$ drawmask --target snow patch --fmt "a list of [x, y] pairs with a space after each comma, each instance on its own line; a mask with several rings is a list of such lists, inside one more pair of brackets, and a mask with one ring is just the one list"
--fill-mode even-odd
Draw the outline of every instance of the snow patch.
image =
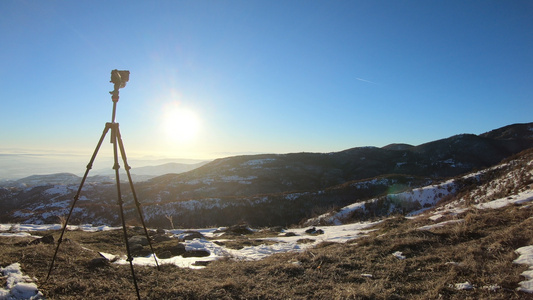
[[496, 209], [501, 208], [513, 204], [521, 204], [527, 202], [533, 201], [533, 190], [529, 190], [517, 194], [512, 196], [507, 197], [498, 199], [488, 202], [475, 205], [476, 208], [481, 209], [489, 209], [487, 208]]
[[475, 287], [469, 282], [467, 281], [463, 283], [458, 283], [454, 285], [456, 290], [471, 290]]
[[251, 176], [243, 177], [235, 175], [230, 175], [232, 176], [222, 176], [221, 179], [222, 181], [227, 182], [237, 182], [241, 184], [249, 184], [253, 183], [250, 181], [257, 178], [257, 176]]
[[6, 279], [6, 288], [0, 288], [0, 299], [4, 300], [25, 299], [44, 299], [43, 294], [39, 291], [37, 285], [33, 282], [37, 279], [33, 279], [28, 276], [23, 274], [20, 267], [20, 263], [14, 263], [4, 268], [0, 267], [0, 271]]
[[401, 251], [397, 251], [391, 254], [393, 255], [393, 256], [401, 260], [407, 259], [406, 258]]
[[515, 250], [520, 256], [512, 262], [518, 264], [522, 264], [529, 265], [529, 269], [523, 272], [521, 275], [528, 279], [519, 283], [520, 287], [517, 290], [530, 293], [533, 293], [533, 245], [528, 246], [522, 247]]
[[450, 220], [442, 222], [436, 224], [428, 225], [417, 228], [419, 230], [429, 230], [442, 227], [448, 225], [453, 224], [462, 223], [465, 221], [462, 219], [459, 219], [455, 220]]
[[277, 159], [271, 158], [267, 158], [263, 159], [258, 159], [250, 160], [241, 164], [241, 166], [251, 166], [255, 168], [262, 166], [263, 164], [275, 161]]

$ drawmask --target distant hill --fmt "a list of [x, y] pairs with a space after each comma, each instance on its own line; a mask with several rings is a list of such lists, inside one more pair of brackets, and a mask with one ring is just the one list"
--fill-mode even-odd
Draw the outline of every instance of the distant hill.
[[[129, 171], [139, 177], [140, 177], [144, 180], [170, 173], [177, 174], [193, 170], [208, 163], [208, 161], [204, 161], [197, 163], [176, 163], [172, 162], [158, 165], [138, 167], [133, 168]], [[101, 175], [110, 175], [114, 177], [114, 170], [110, 168], [105, 168], [107, 169], [96, 170], [90, 173]], [[121, 171], [125, 173], [122, 169]]]
[[[32, 175], [16, 180], [6, 180], [0, 182], [0, 186], [17, 186], [28, 187], [51, 184], [54, 185], [60, 184], [65, 185], [76, 184], [80, 184], [81, 180], [81, 177], [71, 173], [54, 173], [56, 174], [38, 175]], [[131, 169], [132, 181], [137, 182], [144, 181], [161, 175], [170, 173], [175, 174], [186, 172], [208, 163], [207, 161], [193, 164], [177, 163], [170, 163], [154, 166], [148, 166]], [[115, 179], [114, 170], [110, 168], [98, 171], [90, 171], [89, 176], [86, 181], [88, 183], [114, 183]], [[127, 182], [127, 176], [125, 171], [122, 167], [120, 170], [120, 178], [122, 182]]]

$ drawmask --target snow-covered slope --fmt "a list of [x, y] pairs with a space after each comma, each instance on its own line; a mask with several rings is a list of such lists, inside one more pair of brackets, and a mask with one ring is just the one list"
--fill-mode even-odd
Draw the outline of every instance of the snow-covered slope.
[[[415, 215], [435, 206], [440, 201], [453, 200], [453, 207], [476, 205], [479, 209], [489, 205], [493, 206], [499, 204], [504, 205], [512, 201], [520, 201], [524, 199], [529, 202], [529, 197], [533, 190], [533, 151], [529, 150], [514, 158], [498, 165], [479, 172], [476, 172], [442, 182], [404, 192], [391, 194], [361, 202], [357, 202], [344, 207], [337, 211], [324, 214], [306, 221], [305, 225], [328, 224], [340, 224], [362, 218], [369, 215], [388, 215], [396, 213], [411, 215]], [[446, 209], [446, 204], [439, 209]]]

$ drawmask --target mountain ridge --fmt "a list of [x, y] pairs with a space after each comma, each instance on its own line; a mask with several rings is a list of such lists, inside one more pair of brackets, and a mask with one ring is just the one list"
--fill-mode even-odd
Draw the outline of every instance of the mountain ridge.
[[[19, 185], [23, 187], [29, 187], [48, 184], [75, 184], [81, 182], [81, 176], [68, 172], [61, 172], [59, 173], [55, 173], [40, 175], [31, 175], [19, 179], [5, 180], [0, 181], [0, 186], [8, 186]], [[207, 161], [192, 164], [178, 163], [167, 163], [159, 165], [139, 167], [134, 169], [132, 167], [131, 175], [134, 182], [146, 181], [147, 180], [165, 174], [177, 174], [190, 171], [209, 162]], [[85, 182], [93, 182], [97, 183], [114, 182], [115, 178], [114, 170], [109, 168], [99, 170], [91, 171]], [[127, 182], [126, 172], [123, 168], [119, 169], [121, 182]]]
[[[192, 178], [211, 175], [215, 173], [237, 175], [236, 168], [242, 169], [240, 173], [255, 174], [264, 167], [270, 167], [276, 170], [292, 168], [297, 169], [304, 169], [309, 173], [320, 173], [324, 184], [321, 188], [352, 180], [362, 179], [387, 174], [404, 174], [433, 177], [437, 178], [454, 176], [471, 170], [475, 168], [484, 168], [497, 163], [504, 158], [528, 148], [533, 147], [533, 123], [515, 124], [502, 128], [508, 131], [508, 127], [528, 133], [525, 137], [497, 140], [482, 135], [462, 134], [414, 146], [409, 145], [398, 148], [390, 145], [382, 148], [372, 147], [358, 147], [330, 153], [317, 153], [303, 152], [299, 153], [246, 155], [222, 158], [218, 159], [192, 171], [176, 175], [168, 175], [151, 179], [150, 182], [180, 180], [184, 178]], [[333, 178], [335, 173], [340, 174], [340, 178]], [[321, 186], [314, 181], [313, 187]]]
[[[135, 187], [148, 223], [154, 226], [168, 226], [167, 217], [174, 217], [176, 225], [186, 227], [201, 227], [217, 225], [230, 225], [244, 221], [256, 226], [288, 225], [297, 223], [316, 214], [324, 213], [334, 208], [368, 200], [392, 192], [406, 191], [473, 171], [493, 166], [502, 160], [523, 150], [533, 147], [532, 131], [533, 123], [509, 125], [482, 135], [462, 134], [416, 146], [356, 147], [333, 153], [305, 153], [243, 155], [218, 159], [193, 170], [179, 174], [168, 174], [137, 183]], [[78, 186], [72, 184], [51, 184], [30, 189], [7, 188], [0, 192], [0, 202], [6, 209], [0, 216], [0, 221], [57, 223], [57, 218], [68, 213], [68, 206]], [[102, 183], [86, 183], [73, 218], [74, 222], [89, 222], [113, 225], [118, 223], [118, 215], [106, 208], [116, 204], [116, 188], [111, 181]], [[136, 214], [131, 198], [131, 193], [126, 187], [123, 189], [127, 218], [134, 220]]]

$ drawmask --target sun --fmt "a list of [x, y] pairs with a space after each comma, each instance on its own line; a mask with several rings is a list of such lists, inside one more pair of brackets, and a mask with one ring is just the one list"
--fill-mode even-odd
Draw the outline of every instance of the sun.
[[166, 107], [163, 113], [162, 124], [163, 130], [168, 142], [175, 143], [189, 143], [197, 137], [200, 129], [200, 119], [193, 110], [173, 104], [172, 106]]

